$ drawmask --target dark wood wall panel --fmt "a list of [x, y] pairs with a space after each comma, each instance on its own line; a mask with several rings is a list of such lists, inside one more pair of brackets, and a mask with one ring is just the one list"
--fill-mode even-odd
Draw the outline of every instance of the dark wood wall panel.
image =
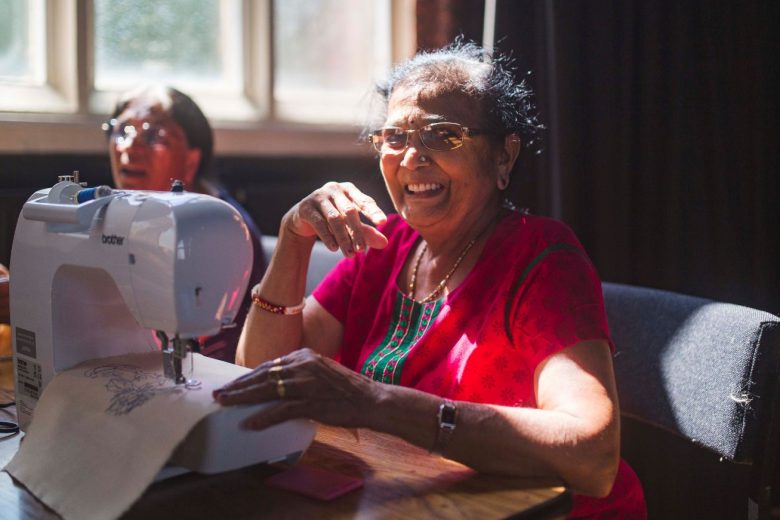
[[0, 155], [0, 263], [9, 265], [13, 233], [21, 207], [30, 195], [39, 189], [52, 186], [56, 182], [59, 175], [67, 175], [78, 169], [81, 179], [90, 185], [111, 184], [110, 165], [108, 155], [102, 156], [62, 154], [31, 154], [29, 155]]

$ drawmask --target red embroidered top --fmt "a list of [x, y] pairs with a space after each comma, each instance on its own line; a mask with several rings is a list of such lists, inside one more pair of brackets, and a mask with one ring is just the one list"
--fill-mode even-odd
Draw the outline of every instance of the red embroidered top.
[[[313, 293], [318, 302], [345, 326], [340, 359], [344, 365], [382, 381], [403, 385], [451, 399], [511, 406], [535, 407], [534, 372], [539, 363], [549, 356], [581, 341], [601, 339], [610, 342], [600, 280], [578, 240], [568, 227], [555, 220], [508, 211], [489, 238], [478, 261], [460, 285], [439, 302], [422, 306], [403, 296], [395, 280], [419, 235], [396, 214], [380, 229], [389, 239], [388, 247], [341, 261]], [[599, 511], [645, 511], [640, 482], [626, 464], [622, 464], [611, 496], [600, 500], [576, 496], [574, 513], [595, 514]]]

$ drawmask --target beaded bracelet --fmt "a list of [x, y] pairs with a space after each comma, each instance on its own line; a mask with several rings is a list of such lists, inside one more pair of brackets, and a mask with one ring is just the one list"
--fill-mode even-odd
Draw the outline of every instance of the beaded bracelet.
[[299, 314], [302, 312], [305, 305], [305, 298], [300, 304], [293, 306], [283, 306], [274, 304], [262, 298], [259, 294], [253, 293], [251, 297], [253, 304], [257, 305], [261, 309], [275, 314], [286, 315], [292, 315]]

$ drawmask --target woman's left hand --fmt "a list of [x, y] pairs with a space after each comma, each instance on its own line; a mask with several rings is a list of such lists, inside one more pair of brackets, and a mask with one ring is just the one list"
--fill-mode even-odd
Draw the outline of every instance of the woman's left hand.
[[307, 418], [335, 426], [352, 427], [366, 426], [365, 420], [369, 416], [377, 384], [368, 378], [345, 367], [330, 358], [324, 357], [307, 348], [302, 348], [280, 358], [262, 363], [251, 372], [214, 391], [214, 398], [219, 404], [227, 406], [278, 401], [276, 405], [265, 408], [245, 421], [244, 428], [259, 430], [290, 419]]

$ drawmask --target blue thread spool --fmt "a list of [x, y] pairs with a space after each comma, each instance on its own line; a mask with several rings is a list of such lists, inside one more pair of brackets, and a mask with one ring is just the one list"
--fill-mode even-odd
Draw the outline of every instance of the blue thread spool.
[[77, 203], [80, 204], [92, 200], [110, 195], [111, 195], [112, 191], [111, 187], [104, 185], [91, 188], [86, 188], [79, 191], [76, 198]]

